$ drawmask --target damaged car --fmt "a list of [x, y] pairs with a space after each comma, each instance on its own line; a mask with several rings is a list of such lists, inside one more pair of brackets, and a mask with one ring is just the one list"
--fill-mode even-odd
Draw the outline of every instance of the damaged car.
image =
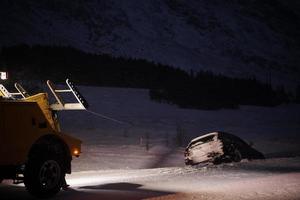
[[252, 160], [255, 159], [265, 159], [264, 155], [260, 152], [256, 150], [244, 141], [235, 135], [223, 132], [213, 132], [196, 138], [191, 141], [186, 148], [184, 155], [185, 157], [185, 165], [193, 165], [201, 163], [208, 163], [219, 164], [225, 162], [238, 162], [244, 159]]

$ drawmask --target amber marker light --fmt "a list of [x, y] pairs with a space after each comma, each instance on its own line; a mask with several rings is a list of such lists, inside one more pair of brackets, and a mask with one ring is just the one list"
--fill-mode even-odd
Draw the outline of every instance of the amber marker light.
[[78, 149], [74, 149], [73, 151], [73, 155], [77, 157], [78, 157], [80, 153]]

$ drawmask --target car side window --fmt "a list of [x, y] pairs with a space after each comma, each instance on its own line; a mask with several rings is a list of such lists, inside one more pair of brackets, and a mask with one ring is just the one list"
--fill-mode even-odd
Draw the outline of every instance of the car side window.
[[219, 140], [220, 138], [223, 142], [224, 143], [229, 145], [230, 144], [234, 144], [240, 146], [244, 146], [247, 144], [239, 138], [234, 136], [228, 135], [224, 136], [219, 136]]
[[218, 139], [220, 139], [225, 145], [229, 145], [233, 143], [234, 142], [230, 137], [226, 136], [220, 134], [218, 137]]

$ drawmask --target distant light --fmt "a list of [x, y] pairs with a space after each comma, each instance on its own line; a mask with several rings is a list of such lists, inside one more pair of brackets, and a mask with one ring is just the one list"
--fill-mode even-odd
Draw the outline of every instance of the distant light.
[[8, 78], [8, 73], [6, 72], [0, 72], [0, 79], [3, 80], [7, 80]]

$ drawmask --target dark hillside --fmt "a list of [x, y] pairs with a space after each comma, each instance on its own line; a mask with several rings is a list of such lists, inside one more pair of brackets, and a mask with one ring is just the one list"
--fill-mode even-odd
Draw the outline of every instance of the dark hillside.
[[63, 82], [65, 78], [70, 78], [76, 83], [83, 85], [92, 85], [114, 87], [121, 87], [144, 88], [150, 89], [150, 96], [153, 100], [175, 104], [185, 108], [211, 109], [230, 108], [236, 108], [242, 104], [266, 106], [274, 106], [288, 101], [288, 97], [283, 88], [275, 90], [268, 84], [264, 84], [254, 79], [229, 78], [224, 76], [202, 71], [198, 72], [187, 72], [181, 69], [154, 63], [145, 60], [114, 57], [105, 54], [99, 55], [85, 53], [76, 49], [69, 47], [30, 46], [24, 45], [1, 49], [1, 64], [6, 67], [10, 73], [12, 78], [16, 80], [45, 80], [50, 79], [57, 82]]

